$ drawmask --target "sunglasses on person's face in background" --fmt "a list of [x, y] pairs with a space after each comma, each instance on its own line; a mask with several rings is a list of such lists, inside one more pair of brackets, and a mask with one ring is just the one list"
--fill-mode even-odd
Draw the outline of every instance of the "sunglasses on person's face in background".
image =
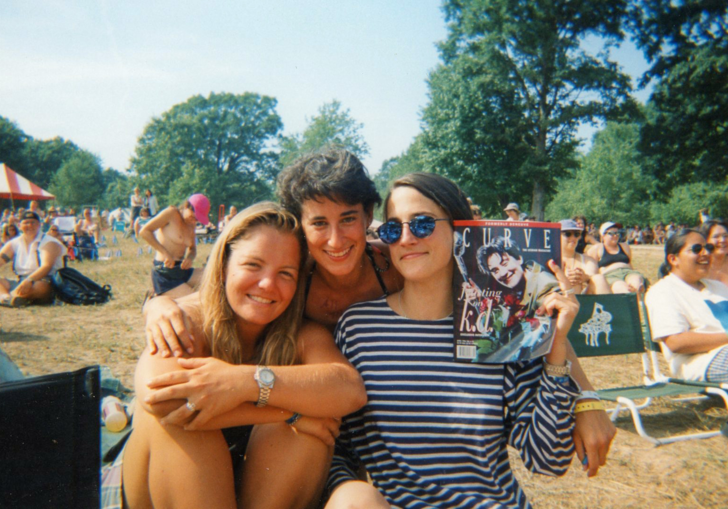
[[380, 225], [377, 231], [380, 239], [387, 244], [392, 244], [398, 241], [402, 234], [404, 224], [409, 225], [410, 232], [417, 238], [423, 239], [430, 236], [434, 231], [437, 221], [448, 221], [449, 219], [445, 218], [437, 219], [427, 216], [417, 216], [410, 221], [404, 222], [390, 220]]
[[621, 235], [621, 232], [619, 231], [609, 231], [605, 232], [605, 235], [613, 236], [617, 236]]
[[690, 251], [696, 255], [699, 255], [704, 249], [709, 255], [714, 251], [715, 247], [714, 245], [710, 243], [702, 244], [696, 243], [687, 248]]
[[580, 237], [581, 233], [582, 232], [576, 231], [563, 231], [562, 230], [561, 235], [567, 238], [575, 237], [576, 238]]

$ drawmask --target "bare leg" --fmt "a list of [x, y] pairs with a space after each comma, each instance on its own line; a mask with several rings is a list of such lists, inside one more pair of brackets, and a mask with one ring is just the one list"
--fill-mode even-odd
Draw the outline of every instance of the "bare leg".
[[53, 296], [53, 287], [46, 281], [35, 281], [29, 291], [23, 294], [19, 293], [17, 287], [10, 295], [13, 297], [21, 297], [26, 299], [35, 303], [47, 303], [51, 301]]
[[10, 292], [9, 290], [10, 286], [10, 282], [6, 279], [2, 278], [0, 278], [0, 300], [9, 300], [10, 296]]
[[611, 294], [612, 291], [603, 274], [594, 274], [591, 278], [588, 287], [588, 294]]
[[616, 281], [611, 285], [612, 293], [616, 294], [631, 293], [632, 291], [629, 287], [626, 282], [622, 281]]
[[644, 280], [641, 275], [637, 274], [630, 274], [625, 278], [625, 282], [632, 291], [636, 293], [642, 293], [644, 290]]
[[233, 469], [227, 445], [220, 431], [188, 431], [176, 426], [162, 426], [157, 419], [143, 411], [135, 413], [135, 428], [124, 451], [123, 473], [124, 507], [131, 509], [146, 508], [235, 508]]
[[318, 439], [302, 433], [298, 433], [285, 423], [272, 424], [255, 426], [249, 442], [245, 462], [239, 480], [241, 490], [238, 506], [246, 509], [257, 508], [273, 509], [314, 508], [318, 506], [328, 473], [333, 450]]
[[378, 508], [387, 509], [391, 507], [375, 487], [363, 481], [351, 481], [339, 485], [334, 491], [324, 509], [374, 509]]

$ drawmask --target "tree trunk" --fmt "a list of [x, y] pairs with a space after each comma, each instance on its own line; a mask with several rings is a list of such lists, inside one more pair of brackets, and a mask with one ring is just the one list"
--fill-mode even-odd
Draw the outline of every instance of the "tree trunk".
[[535, 180], [533, 184], [533, 190], [531, 212], [531, 216], [533, 217], [538, 221], [544, 221], [544, 197], [545, 191], [543, 185], [539, 181]]

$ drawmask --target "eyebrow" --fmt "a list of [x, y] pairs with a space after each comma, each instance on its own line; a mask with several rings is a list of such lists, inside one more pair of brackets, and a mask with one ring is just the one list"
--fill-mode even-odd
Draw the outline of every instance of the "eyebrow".
[[[360, 211], [356, 209], [351, 209], [353, 210], [348, 210], [341, 213], [339, 217], [346, 217], [350, 216], [357, 215], [361, 212]], [[314, 221], [324, 219], [326, 219], [326, 216], [320, 215], [319, 216], [315, 216], [309, 219], [310, 221]]]
[[[267, 262], [266, 258], [261, 257], [254, 255], [250, 255], [243, 258], [242, 258], [241, 262], [252, 261], [257, 261], [265, 263], [267, 263]], [[285, 265], [282, 267], [286, 268], [290, 268], [294, 269], [298, 272], [298, 265]]]

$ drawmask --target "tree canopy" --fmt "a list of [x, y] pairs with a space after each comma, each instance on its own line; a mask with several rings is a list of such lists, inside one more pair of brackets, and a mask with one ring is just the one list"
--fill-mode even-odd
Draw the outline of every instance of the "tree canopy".
[[318, 152], [334, 146], [344, 148], [361, 158], [369, 154], [369, 148], [361, 133], [363, 124], [357, 122], [351, 115], [348, 109], [343, 110], [340, 101], [335, 100], [320, 106], [317, 115], [308, 120], [308, 125], [302, 133], [282, 138], [280, 162], [281, 167], [286, 167], [302, 156]]
[[608, 51], [592, 56], [581, 47], [586, 36], [598, 36], [609, 44], [622, 40], [626, 0], [605, 2], [601, 0], [446, 0], [443, 7], [448, 25], [448, 37], [439, 47], [443, 63], [429, 76], [430, 101], [423, 115], [426, 151], [424, 163], [431, 170], [446, 173], [461, 184], [487, 214], [499, 213], [505, 203], [531, 195], [531, 214], [542, 218], [545, 197], [554, 187], [557, 178], [575, 166], [576, 130], [580, 124], [620, 117], [633, 109], [630, 80], [609, 57]]
[[154, 118], [146, 127], [137, 145], [131, 168], [136, 177], [160, 196], [160, 201], [171, 203], [179, 202], [194, 192], [205, 193], [214, 204], [233, 203], [242, 206], [272, 196], [272, 188], [277, 172], [277, 156], [273, 147], [283, 123], [275, 110], [277, 101], [273, 98], [252, 93], [239, 94], [223, 93], [212, 93], [207, 97], [197, 95], [173, 107], [159, 118]]
[[56, 200], [62, 205], [73, 207], [97, 204], [105, 189], [101, 166], [98, 157], [84, 150], [80, 150], [63, 163], [53, 177], [49, 191], [56, 196]]

